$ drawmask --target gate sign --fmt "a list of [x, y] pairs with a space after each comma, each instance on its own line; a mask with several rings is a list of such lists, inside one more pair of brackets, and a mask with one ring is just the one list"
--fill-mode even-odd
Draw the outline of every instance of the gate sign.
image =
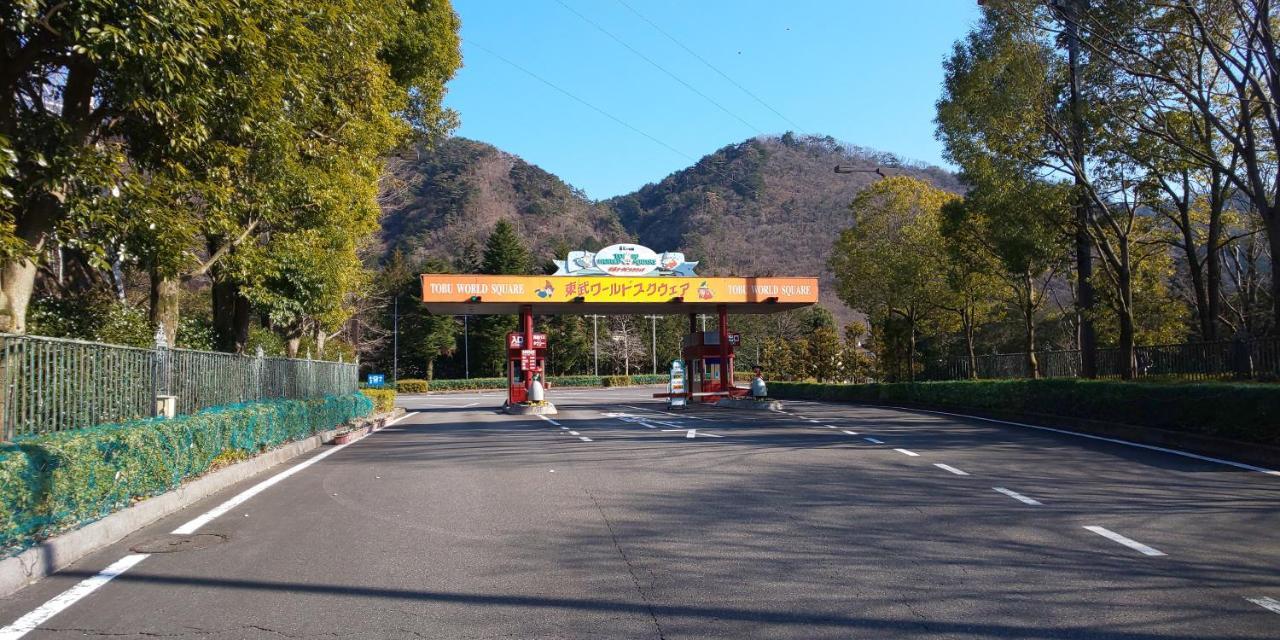
[[367, 375], [366, 384], [371, 387], [382, 387], [385, 383], [385, 374], [375, 374], [371, 373]]
[[563, 261], [559, 260], [552, 261], [558, 266], [557, 276], [570, 275], [577, 276], [598, 275], [621, 276], [654, 276], [659, 275], [692, 277], [696, 275], [693, 270], [699, 263], [686, 261], [683, 252], [665, 252], [660, 254], [644, 246], [627, 243], [608, 246], [596, 252], [584, 251], [571, 251]]
[[686, 392], [685, 385], [685, 376], [684, 365], [682, 360], [677, 359], [672, 361], [670, 369], [670, 375], [668, 387], [668, 393], [673, 395], [669, 395], [669, 406], [685, 406], [685, 399], [682, 395], [678, 397], [674, 394], [683, 394]]
[[[508, 334], [508, 349], [525, 349], [523, 333], [512, 332]], [[547, 348], [547, 335], [542, 333], [533, 333], [533, 341], [532, 349], [543, 349]]]
[[521, 371], [537, 371], [537, 351], [530, 349], [521, 350]]

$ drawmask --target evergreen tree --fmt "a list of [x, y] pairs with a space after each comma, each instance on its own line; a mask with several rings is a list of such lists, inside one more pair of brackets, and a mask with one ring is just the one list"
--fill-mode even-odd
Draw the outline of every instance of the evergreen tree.
[[[478, 376], [505, 376], [506, 334], [516, 329], [516, 317], [509, 315], [479, 317], [475, 320], [471, 340], [474, 368], [473, 373]], [[526, 275], [530, 273], [530, 254], [511, 224], [504, 220], [498, 222], [488, 238], [480, 263], [481, 273], [495, 275]]]

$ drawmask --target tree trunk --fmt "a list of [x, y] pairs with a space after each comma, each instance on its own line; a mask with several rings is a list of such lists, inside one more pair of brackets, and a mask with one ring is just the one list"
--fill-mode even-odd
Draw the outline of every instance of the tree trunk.
[[325, 360], [325, 350], [328, 334], [325, 328], [317, 321], [314, 330], [314, 339], [316, 351], [316, 358], [320, 360]]
[[[0, 263], [0, 331], [17, 334], [25, 334], [27, 330], [27, 313], [34, 288], [38, 267], [33, 257], [16, 256]], [[52, 225], [55, 204], [47, 197], [26, 211], [16, 226], [14, 234], [28, 246], [32, 256], [38, 256], [43, 249]]]
[[974, 329], [975, 319], [972, 312], [962, 312], [961, 315], [969, 367], [969, 373], [968, 377], [971, 379], [977, 379], [977, 365], [974, 336]]
[[235, 353], [244, 353], [247, 343], [251, 316], [249, 303], [240, 293], [238, 283], [215, 280], [211, 289], [215, 344], [218, 350]]
[[287, 358], [297, 358], [300, 347], [301, 339], [301, 335], [290, 335], [285, 339], [286, 351]]
[[908, 382], [915, 382], [914, 359], [917, 345], [916, 336], [916, 321], [915, 314], [911, 313], [908, 318], [908, 333], [907, 376]]
[[1120, 332], [1120, 355], [1123, 359], [1120, 365], [1120, 374], [1123, 379], [1130, 380], [1136, 378], [1138, 369], [1137, 364], [1135, 344], [1135, 326], [1133, 308], [1132, 273], [1128, 265], [1128, 255], [1122, 246], [1121, 253], [1124, 264], [1119, 271], [1119, 309], [1117, 309]]
[[429, 381], [434, 379], [434, 364], [436, 359], [434, 356], [427, 359], [426, 365], [425, 378]]
[[1274, 266], [1280, 254], [1280, 205], [1276, 205], [1271, 211], [1261, 211], [1269, 243], [1273, 274], [1270, 281], [1273, 324], [1273, 332], [1280, 324], [1280, 277], [1275, 277], [1275, 271]]
[[178, 278], [161, 276], [153, 268], [150, 279], [149, 318], [152, 326], [159, 325], [163, 326], [166, 344], [172, 347], [176, 345], [176, 338], [177, 328], [180, 318], [180, 300], [181, 286]]
[[[1204, 268], [1200, 261], [1198, 249], [1194, 237], [1188, 202], [1179, 203], [1180, 228], [1182, 248], [1187, 260], [1189, 276], [1191, 280], [1199, 332], [1202, 341], [1209, 341], [1213, 339], [1215, 316], [1211, 314]], [[1211, 256], [1214, 251], [1209, 251]]]
[[1033, 278], [1030, 272], [1025, 272], [1023, 278], [1023, 293], [1021, 303], [1024, 321], [1027, 376], [1033, 379], [1039, 379], [1041, 375], [1036, 350], [1036, 340], [1035, 309], [1033, 287]]

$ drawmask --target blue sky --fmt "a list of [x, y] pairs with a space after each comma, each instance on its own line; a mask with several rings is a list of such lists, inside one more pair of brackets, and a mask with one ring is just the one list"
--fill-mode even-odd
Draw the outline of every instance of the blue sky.
[[[460, 113], [462, 123], [456, 134], [494, 144], [550, 171], [597, 199], [618, 195], [658, 180], [721, 146], [761, 134], [778, 134], [788, 130], [817, 134], [927, 162], [943, 164], [932, 121], [942, 77], [941, 61], [979, 16], [975, 0], [544, 0], [453, 0], [462, 23], [464, 66], [450, 84], [446, 104]], [[686, 51], [681, 44], [714, 66], [723, 76]]]

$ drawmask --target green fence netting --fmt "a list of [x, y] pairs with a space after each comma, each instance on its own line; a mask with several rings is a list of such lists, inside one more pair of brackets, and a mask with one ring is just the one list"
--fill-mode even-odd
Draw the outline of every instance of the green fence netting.
[[220, 406], [170, 420], [147, 419], [21, 438], [0, 446], [0, 545], [9, 555], [58, 532], [102, 518], [141, 499], [175, 489], [184, 480], [208, 471], [218, 457], [235, 452], [250, 455], [335, 427], [373, 411], [373, 402], [361, 393], [310, 400], [272, 400]]

